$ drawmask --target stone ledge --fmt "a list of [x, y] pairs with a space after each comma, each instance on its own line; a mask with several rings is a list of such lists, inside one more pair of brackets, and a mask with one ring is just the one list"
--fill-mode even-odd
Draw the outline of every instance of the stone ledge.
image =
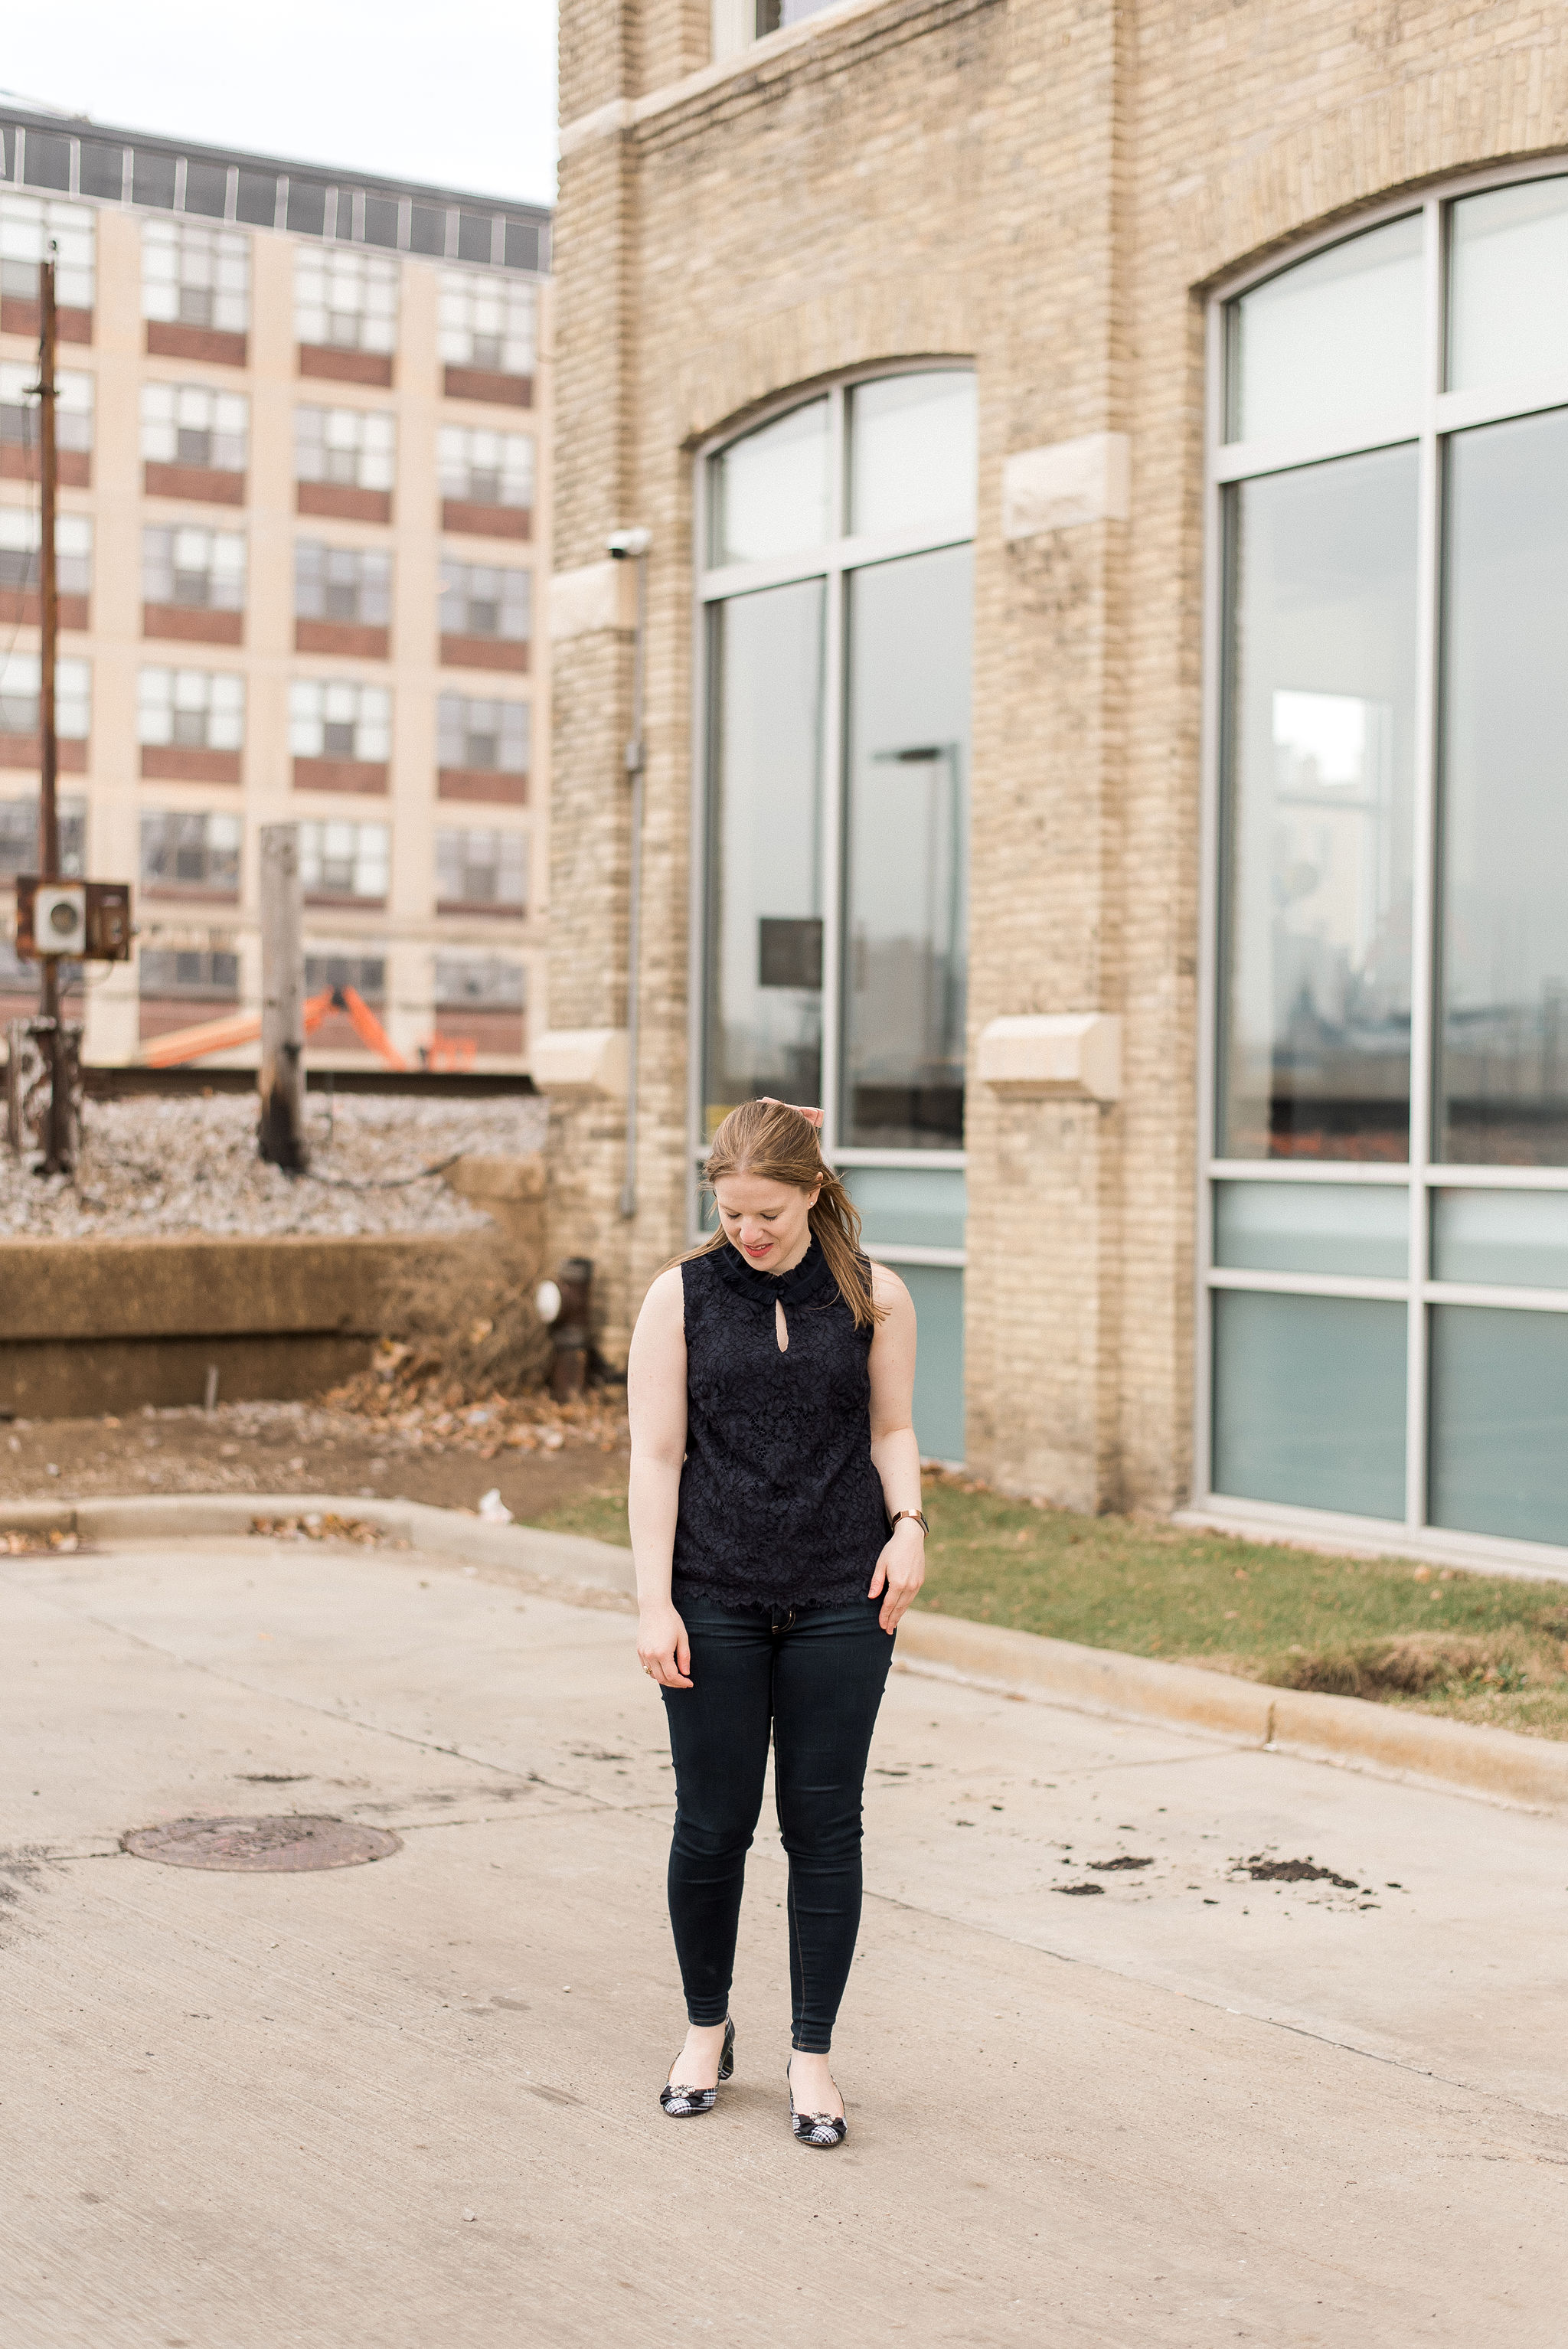
[[992, 1019], [979, 1033], [976, 1061], [978, 1079], [997, 1093], [1023, 1098], [1076, 1097], [1110, 1102], [1119, 1099], [1122, 1088], [1121, 1019], [1113, 1014], [1088, 1013], [1005, 1016]]

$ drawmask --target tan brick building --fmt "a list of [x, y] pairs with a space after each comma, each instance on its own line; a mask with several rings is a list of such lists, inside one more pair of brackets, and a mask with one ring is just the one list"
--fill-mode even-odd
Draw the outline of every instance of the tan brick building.
[[[1516, 0], [1478, 9], [1310, 0], [853, 0], [813, 10], [752, 1], [567, 0], [562, 25], [552, 1024], [541, 1058], [562, 1097], [557, 1230], [599, 1263], [606, 1351], [618, 1355], [645, 1285], [699, 1213], [693, 1171], [712, 1117], [745, 1092], [819, 1085], [874, 1250], [907, 1269], [923, 1315], [922, 1444], [1013, 1487], [1083, 1506], [1180, 1507], [1409, 1548], [1562, 1562], [1568, 1541], [1568, 36], [1560, 12]], [[632, 1193], [624, 1185], [634, 608], [607, 533], [650, 532]]]
[[[549, 214], [536, 208], [190, 145], [64, 118], [0, 109], [0, 1019], [33, 1008], [37, 980], [10, 947], [10, 876], [36, 867], [37, 817], [37, 262], [51, 242], [58, 252], [62, 802], [70, 868], [138, 883], [138, 955], [77, 995], [89, 1061], [125, 1061], [159, 1035], [259, 1007], [259, 833], [263, 823], [301, 821], [308, 991], [349, 982], [369, 1000], [402, 1054], [504, 1071], [527, 1067], [529, 1014], [542, 1020], [549, 742], [547, 661], [540, 661], [533, 578], [550, 568]], [[335, 1015], [309, 1048], [316, 1062], [353, 1067], [367, 1058], [346, 1019]], [[220, 1058], [254, 1064], [255, 1046]]]

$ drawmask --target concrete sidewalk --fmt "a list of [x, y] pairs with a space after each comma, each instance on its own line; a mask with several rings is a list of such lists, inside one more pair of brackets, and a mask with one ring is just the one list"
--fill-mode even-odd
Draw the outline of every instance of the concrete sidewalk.
[[[634, 1666], [626, 1617], [524, 1592], [446, 1557], [216, 1537], [0, 1560], [1, 1885], [0, 2287], [8, 2349], [492, 2349], [542, 2343], [859, 2341], [1156, 2344], [1562, 2343], [1568, 2222], [1568, 1856], [1561, 1821], [1148, 1725], [1116, 1723], [895, 1672], [869, 1782], [866, 1923], [835, 2054], [852, 2131], [841, 2154], [812, 2156], [788, 2136], [782, 1861], [766, 1816], [751, 1868], [737, 1989], [738, 2076], [710, 2120], [671, 2126], [655, 2098], [682, 2027], [662, 1895], [670, 1785], [660, 1705]], [[174, 1816], [320, 1810], [396, 1828], [405, 1847], [377, 1865], [303, 1877], [188, 1872], [125, 1856], [119, 1835]], [[1237, 1864], [1308, 1857], [1347, 1881], [1260, 1882]]]

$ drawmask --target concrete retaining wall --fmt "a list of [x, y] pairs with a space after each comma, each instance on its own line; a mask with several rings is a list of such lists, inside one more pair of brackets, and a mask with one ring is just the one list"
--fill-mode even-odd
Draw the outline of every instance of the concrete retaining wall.
[[294, 1398], [318, 1392], [364, 1366], [385, 1323], [381, 1306], [393, 1275], [407, 1267], [410, 1252], [457, 1278], [493, 1256], [499, 1236], [483, 1233], [452, 1237], [224, 1237], [0, 1242], [0, 1412], [32, 1418], [75, 1416], [202, 1402], [209, 1365], [217, 1366], [222, 1399]]

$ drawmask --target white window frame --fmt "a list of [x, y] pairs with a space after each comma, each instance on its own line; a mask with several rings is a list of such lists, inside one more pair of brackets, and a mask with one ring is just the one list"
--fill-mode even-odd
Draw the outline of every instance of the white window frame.
[[[1430, 1277], [1431, 1194], [1445, 1189], [1568, 1191], [1568, 1167], [1450, 1164], [1431, 1159], [1435, 1011], [1443, 441], [1458, 430], [1568, 406], [1568, 372], [1523, 386], [1445, 391], [1449, 215], [1453, 203], [1492, 188], [1568, 176], [1567, 154], [1455, 179], [1418, 198], [1391, 199], [1220, 282], [1207, 303], [1206, 355], [1199, 1021], [1192, 1495], [1183, 1517], [1310, 1537], [1389, 1555], [1419, 1557], [1558, 1578], [1568, 1566], [1568, 1547], [1449, 1529], [1429, 1523], [1431, 1309], [1449, 1304], [1568, 1313], [1568, 1291], [1439, 1281]], [[1415, 445], [1418, 454], [1409, 1162], [1222, 1159], [1216, 1152], [1223, 791], [1224, 490], [1235, 481], [1374, 450]], [[1225, 1495], [1212, 1487], [1212, 1296], [1223, 1289], [1398, 1301], [1407, 1311], [1406, 1498], [1403, 1523]], [[1342, 429], [1254, 442], [1224, 440], [1227, 306], [1250, 289], [1367, 231], [1418, 212], [1423, 219], [1423, 372], [1419, 398], [1408, 412], [1356, 419]], [[1214, 1189], [1222, 1181], [1388, 1185], [1409, 1195], [1407, 1273], [1399, 1279], [1233, 1269], [1213, 1264]]]
[[[709, 607], [743, 593], [808, 580], [825, 581], [822, 757], [823, 919], [821, 1090], [823, 1156], [833, 1167], [880, 1166], [940, 1171], [967, 1168], [965, 1149], [882, 1149], [846, 1145], [840, 1141], [843, 859], [846, 578], [851, 572], [900, 557], [975, 543], [976, 527], [871, 535], [841, 533], [812, 547], [766, 562], [712, 565], [708, 562], [711, 518], [711, 460], [753, 432], [824, 397], [829, 403], [829, 512], [841, 520], [845, 512], [849, 397], [856, 388], [903, 375], [973, 372], [973, 362], [960, 357], [869, 364], [823, 385], [797, 387], [745, 420], [712, 436], [695, 451], [691, 813], [692, 869], [688, 989], [686, 1227], [693, 1243], [712, 1236], [701, 1220], [701, 1168], [705, 1156], [704, 1071], [709, 872], [707, 851]], [[879, 1261], [960, 1268], [966, 1267], [966, 1248], [877, 1242], [866, 1250]]]

